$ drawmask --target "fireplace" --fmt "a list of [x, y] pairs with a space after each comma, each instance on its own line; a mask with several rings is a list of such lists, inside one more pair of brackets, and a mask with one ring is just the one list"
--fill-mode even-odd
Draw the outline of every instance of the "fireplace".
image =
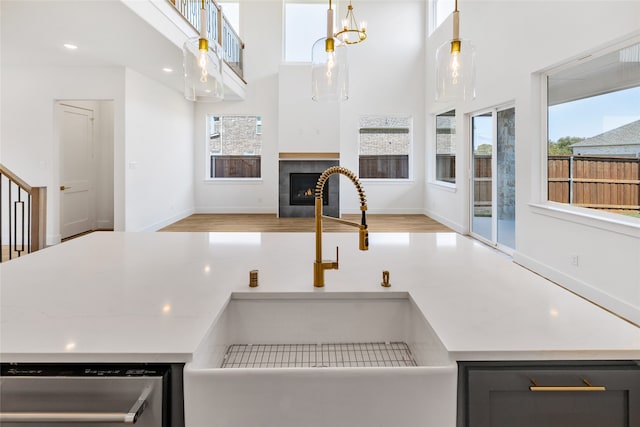
[[[317, 181], [321, 174], [319, 173], [290, 173], [289, 176], [290, 185], [289, 205], [296, 206], [315, 205], [315, 189]], [[323, 205], [329, 205], [329, 184], [327, 181], [323, 188]]]
[[[280, 159], [279, 164], [279, 217], [313, 217], [315, 213], [315, 187], [320, 174], [330, 167], [339, 165], [339, 160], [324, 159], [320, 160], [310, 159], [300, 160], [296, 159], [288, 160]], [[328, 216], [339, 217], [339, 177], [337, 174], [329, 177], [323, 188], [323, 214]]]

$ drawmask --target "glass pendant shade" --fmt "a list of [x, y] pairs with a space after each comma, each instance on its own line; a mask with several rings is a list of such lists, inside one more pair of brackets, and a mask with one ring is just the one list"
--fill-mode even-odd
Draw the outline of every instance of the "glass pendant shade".
[[348, 62], [346, 45], [335, 38], [321, 38], [315, 42], [312, 48], [312, 99], [315, 101], [339, 101], [348, 99]]
[[220, 59], [214, 51], [208, 48], [208, 43], [200, 38], [196, 37], [186, 41], [183, 46], [183, 62], [185, 77], [185, 98], [191, 101], [210, 102], [214, 102], [221, 101], [224, 96], [224, 90], [222, 80], [222, 64]]
[[436, 56], [436, 87], [435, 100], [439, 102], [448, 102], [456, 100], [469, 100], [475, 98], [475, 47], [467, 40], [452, 40], [444, 43], [437, 49]]

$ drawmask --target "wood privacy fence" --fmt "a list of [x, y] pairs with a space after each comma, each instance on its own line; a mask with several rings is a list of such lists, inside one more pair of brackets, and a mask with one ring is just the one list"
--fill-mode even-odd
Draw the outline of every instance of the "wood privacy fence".
[[492, 155], [479, 155], [477, 154], [473, 156], [474, 165], [473, 163], [474, 187], [474, 208], [490, 208], [492, 199]]
[[548, 200], [563, 203], [567, 203], [584, 207], [617, 211], [640, 212], [640, 158], [607, 156], [548, 156]]
[[232, 156], [212, 155], [210, 159], [211, 164], [212, 178], [261, 178], [261, 156], [249, 155]]
[[409, 177], [409, 159], [408, 155], [359, 155], [359, 178], [380, 178], [401, 179], [405, 179]]
[[451, 183], [455, 183], [455, 168], [456, 156], [453, 154], [436, 154], [436, 178], [438, 181], [442, 181]]

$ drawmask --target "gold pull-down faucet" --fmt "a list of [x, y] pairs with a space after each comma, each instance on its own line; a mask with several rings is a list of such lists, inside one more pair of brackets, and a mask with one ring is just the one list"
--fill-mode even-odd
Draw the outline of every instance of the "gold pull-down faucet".
[[[324, 287], [324, 271], [328, 269], [339, 269], [338, 254], [338, 247], [336, 247], [336, 261], [322, 261], [322, 218], [330, 220], [359, 228], [359, 250], [368, 250], [368, 231], [366, 221], [366, 212], [367, 208], [365, 192], [358, 178], [353, 172], [346, 168], [339, 166], [334, 166], [325, 170], [318, 179], [315, 190], [315, 226], [316, 258], [314, 264], [314, 287]], [[328, 178], [334, 174], [341, 174], [349, 178], [356, 187], [360, 201], [360, 208], [362, 215], [360, 224], [341, 219], [323, 215], [323, 188]]]

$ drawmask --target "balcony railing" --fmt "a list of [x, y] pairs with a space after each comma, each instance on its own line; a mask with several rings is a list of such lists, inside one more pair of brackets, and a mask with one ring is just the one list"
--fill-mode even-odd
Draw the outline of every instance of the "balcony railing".
[[[222, 51], [222, 57], [229, 67], [243, 80], [243, 54], [244, 44], [223, 14], [219, 5], [213, 0], [205, 0], [205, 6], [208, 16], [207, 22], [208, 26], [206, 34], [212, 46], [220, 46]], [[200, 30], [200, 18], [201, 0], [169, 0], [176, 8], [194, 28], [198, 33]]]
[[222, 35], [223, 59], [235, 72], [239, 77], [243, 78], [243, 55], [244, 45], [242, 41], [228, 21], [226, 17], [222, 15], [223, 20], [222, 31]]
[[31, 187], [4, 166], [0, 165], [0, 245], [2, 249], [1, 261], [19, 257], [25, 254], [36, 251], [45, 247], [46, 201], [46, 187]]

